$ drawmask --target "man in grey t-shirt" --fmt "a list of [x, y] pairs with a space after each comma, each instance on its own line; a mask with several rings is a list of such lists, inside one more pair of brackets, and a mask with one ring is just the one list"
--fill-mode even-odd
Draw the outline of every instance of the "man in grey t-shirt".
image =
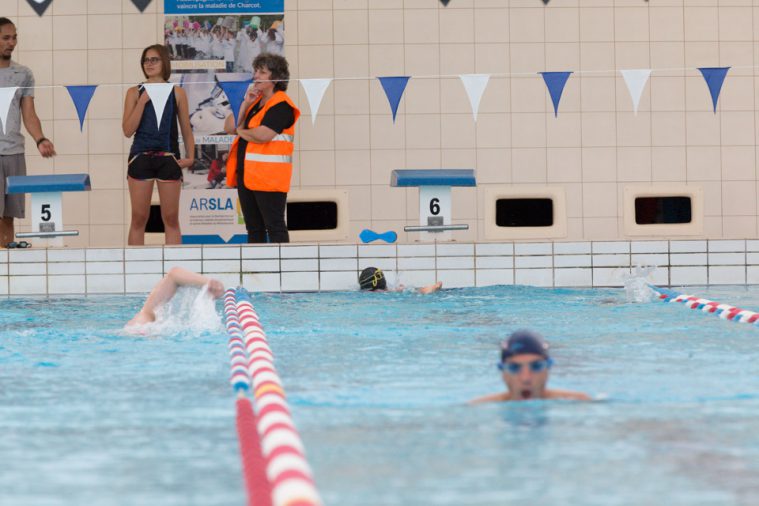
[[14, 239], [14, 218], [24, 218], [25, 211], [23, 194], [6, 195], [6, 177], [16, 175], [26, 175], [24, 156], [24, 138], [20, 130], [22, 120], [27, 131], [33, 138], [41, 155], [46, 158], [55, 156], [55, 149], [51, 141], [44, 137], [40, 121], [34, 108], [34, 78], [30, 69], [12, 61], [11, 56], [17, 44], [17, 36], [16, 27], [10, 19], [0, 16], [0, 88], [18, 87], [11, 102], [7, 117], [0, 132], [0, 247], [4, 247]]

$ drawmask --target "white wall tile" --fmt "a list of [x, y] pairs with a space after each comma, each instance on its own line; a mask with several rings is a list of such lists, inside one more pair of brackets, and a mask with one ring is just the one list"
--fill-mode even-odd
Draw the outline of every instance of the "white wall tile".
[[81, 262], [85, 261], [85, 249], [49, 249], [47, 253], [47, 262]]
[[163, 262], [159, 260], [145, 260], [143, 261], [126, 261], [124, 265], [124, 272], [127, 274], [156, 274], [163, 275]]
[[265, 272], [280, 272], [280, 259], [252, 259], [250, 260], [242, 260], [242, 271], [246, 273]]
[[186, 246], [184, 247], [174, 246], [164, 248], [164, 261], [175, 260], [202, 260], [202, 248], [199, 246]]
[[745, 265], [746, 261], [746, 253], [708, 253], [708, 265], [712, 266], [717, 265]]
[[599, 268], [593, 268], [593, 286], [624, 286], [624, 281], [630, 274], [630, 268], [620, 268], [622, 267], [610, 268], [601, 267]]
[[12, 262], [8, 264], [8, 272], [11, 276], [18, 275], [46, 275], [46, 263], [14, 263]]
[[649, 274], [649, 278], [652, 283], [658, 286], [670, 286], [670, 278], [669, 267], [658, 267], [655, 271]]
[[514, 269], [478, 269], [475, 274], [476, 280], [476, 286], [480, 287], [498, 285], [514, 285]]
[[241, 250], [239, 246], [235, 245], [233, 246], [203, 246], [202, 252], [203, 256], [203, 260], [239, 260], [241, 257]]
[[239, 272], [235, 272], [231, 273], [213, 273], [209, 276], [221, 282], [225, 288], [234, 288], [239, 286], [241, 281], [241, 276]]
[[512, 269], [514, 265], [514, 256], [478, 256], [476, 259], [476, 269]]
[[149, 293], [153, 288], [162, 278], [162, 274], [151, 273], [153, 274], [145, 273], [138, 274], [125, 274], [125, 293]]
[[641, 265], [642, 266], [664, 266], [669, 264], [669, 254], [653, 253], [640, 253], [631, 255], [631, 266]]
[[670, 241], [670, 253], [705, 253], [707, 250], [706, 241]]
[[125, 248], [125, 259], [128, 261], [140, 261], [163, 260], [163, 248], [159, 247], [145, 248], [135, 247]]
[[356, 273], [358, 268], [358, 259], [354, 257], [352, 258], [321, 258], [319, 261], [320, 271], [348, 271]]
[[357, 245], [319, 245], [319, 256], [321, 259], [336, 258], [357, 258], [358, 254], [358, 250]]
[[759, 252], [759, 240], [747, 240], [746, 243], [746, 251]]
[[319, 262], [317, 258], [289, 259], [282, 258], [281, 263], [281, 268], [282, 272], [309, 271], [319, 271]]
[[594, 254], [592, 260], [594, 267], [630, 267], [630, 258], [628, 254]]
[[123, 262], [98, 262], [88, 261], [86, 264], [86, 274], [124, 274], [124, 266]]
[[0, 275], [0, 295], [8, 295], [9, 285], [8, 276], [6, 276]]
[[[434, 284], [437, 280], [435, 271], [431, 270], [414, 270], [410, 271], [399, 271], [396, 276], [398, 283], [405, 285], [406, 287], [417, 288], [432, 284]], [[398, 286], [394, 282], [393, 286]]]
[[323, 291], [357, 291], [359, 287], [356, 275], [352, 272], [322, 272], [320, 275], [320, 281], [319, 288]]
[[599, 254], [616, 254], [629, 253], [630, 249], [630, 243], [626, 241], [611, 241], [607, 242], [592, 242], [592, 252]]
[[85, 277], [83, 273], [79, 275], [52, 275], [48, 277], [48, 294], [86, 294], [86, 286]]
[[475, 245], [476, 256], [509, 256], [514, 254], [514, 247], [513, 243], [481, 243]]
[[553, 269], [518, 269], [520, 268], [514, 270], [514, 283], [518, 285], [528, 285], [542, 287], [553, 287]]
[[470, 256], [474, 255], [474, 244], [460, 244], [438, 243], [436, 246], [436, 252], [438, 257], [447, 256]]
[[85, 275], [85, 262], [55, 262], [47, 264], [48, 276], [58, 275]]
[[708, 271], [709, 281], [709, 285], [742, 285], [746, 283], [746, 267], [742, 266], [723, 266], [709, 267]]
[[473, 269], [468, 269], [464, 270], [438, 270], [438, 280], [443, 282], [443, 286], [449, 288], [456, 288], [471, 287], [475, 286], [475, 274]]
[[678, 254], [672, 253], [670, 256], [670, 266], [681, 266], [692, 265], [707, 266], [707, 255], [703, 253]]
[[396, 261], [395, 256], [391, 258], [360, 258], [358, 264], [358, 270], [360, 271], [368, 267], [374, 267], [387, 271], [396, 270]]
[[398, 257], [435, 257], [435, 244], [425, 244], [421, 245], [413, 244], [408, 245], [404, 244], [397, 244], [397, 253]]
[[9, 295], [43, 295], [47, 293], [47, 276], [9, 276]]
[[746, 261], [747, 265], [759, 265], [759, 253], [747, 253], [746, 256]]
[[279, 245], [261, 245], [257, 246], [242, 246], [242, 259], [279, 259]]
[[319, 287], [319, 272], [283, 272], [281, 275], [281, 287], [282, 291], [318, 291]]
[[631, 244], [631, 253], [669, 253], [669, 243], [666, 241], [632, 241]]
[[177, 259], [175, 260], [164, 260], [163, 265], [164, 273], [167, 273], [171, 268], [175, 267], [179, 267], [190, 270], [194, 272], [202, 272], [202, 263], [199, 259], [197, 260], [185, 260]]
[[99, 293], [124, 293], [124, 275], [104, 274], [105, 275], [95, 274], [86, 276], [87, 292], [88, 294]]
[[305, 259], [318, 258], [319, 255], [318, 250], [318, 246], [299, 246], [282, 244], [280, 248], [280, 255], [282, 259], [288, 258], [289, 259]]
[[591, 242], [569, 242], [565, 243], [561, 242], [554, 243], [554, 254], [559, 255], [575, 255], [586, 254], [591, 253]]
[[33, 262], [46, 262], [46, 250], [22, 249], [13, 249], [8, 251], [8, 260], [10, 263]]
[[747, 280], [746, 280], [748, 284], [759, 284], [759, 266], [748, 266], [747, 269]]
[[590, 254], [579, 254], [575, 255], [556, 255], [554, 258], [554, 267], [560, 267], [564, 268], [571, 267], [591, 267], [592, 263]]
[[746, 251], [746, 241], [742, 240], [709, 240], [708, 243], [708, 252], [742, 252]]
[[358, 249], [359, 257], [363, 259], [372, 257], [377, 258], [383, 257], [384, 258], [396, 257], [397, 251], [395, 245], [359, 245]]
[[402, 271], [413, 270], [434, 270], [436, 266], [435, 257], [422, 257], [414, 258], [398, 257], [398, 269]]
[[8, 261], [8, 253], [9, 252], [0, 250], [0, 263], [7, 263]]
[[87, 249], [85, 252], [87, 262], [98, 261], [124, 261], [124, 249]]
[[554, 278], [555, 286], [560, 287], [589, 287], [593, 285], [592, 272], [591, 268], [558, 268], [554, 270]]
[[551, 255], [553, 248], [553, 243], [515, 243], [514, 246], [514, 255]]
[[437, 257], [437, 270], [460, 269], [474, 269], [474, 257], [468, 256], [469, 257], [462, 256], [460, 257]]
[[519, 269], [530, 268], [549, 268], [553, 266], [553, 257], [549, 256], [516, 256], [514, 259], [514, 266]]
[[672, 286], [699, 285], [707, 285], [707, 267], [703, 266], [687, 267], [678, 267], [672, 266], [670, 269], [670, 283]]
[[234, 259], [227, 260], [203, 260], [202, 265], [202, 273], [239, 273], [241, 265], [240, 260]]
[[257, 274], [242, 274], [242, 285], [251, 292], [280, 292], [280, 273], [259, 273]]
[[10, 264], [4, 263], [0, 263], [0, 276], [4, 276], [4, 277], [8, 275], [8, 265]]

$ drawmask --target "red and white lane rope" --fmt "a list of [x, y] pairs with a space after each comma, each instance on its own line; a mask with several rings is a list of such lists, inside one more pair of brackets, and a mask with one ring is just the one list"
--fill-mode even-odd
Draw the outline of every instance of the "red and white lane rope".
[[[225, 315], [230, 336], [230, 358], [232, 362], [231, 383], [240, 396], [252, 390], [255, 409], [252, 419], [256, 426], [259, 444], [264, 464], [265, 476], [270, 492], [271, 504], [275, 506], [318, 506], [322, 504], [306, 459], [303, 444], [293, 422], [281, 381], [274, 366], [274, 358], [248, 293], [243, 288], [236, 291], [229, 290], [225, 296]], [[243, 458], [249, 497], [260, 493], [252, 490], [248, 478], [245, 453], [243, 448]], [[247, 374], [243, 380], [240, 368], [243, 349], [247, 362]], [[260, 481], [257, 471], [251, 478]]]
[[677, 293], [671, 290], [658, 287], [653, 285], [648, 285], [656, 294], [658, 299], [664, 302], [681, 303], [689, 308], [712, 314], [722, 319], [730, 320], [736, 322], [759, 325], [759, 313], [734, 306], [713, 301], [691, 295]]

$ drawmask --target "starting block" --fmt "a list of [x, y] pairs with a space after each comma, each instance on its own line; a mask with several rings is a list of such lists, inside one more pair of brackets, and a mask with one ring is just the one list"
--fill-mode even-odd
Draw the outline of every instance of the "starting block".
[[[77, 191], [91, 191], [91, 185], [89, 174], [58, 174], [54, 175], [12, 176], [7, 177], [6, 194], [31, 193], [31, 214], [32, 232], [16, 233], [17, 238], [56, 238], [64, 236], [79, 236], [79, 230], [65, 231], [63, 225], [62, 192]], [[61, 245], [63, 241], [58, 241]]]
[[391, 187], [419, 187], [419, 202], [420, 226], [404, 226], [404, 232], [427, 232], [421, 235], [421, 240], [450, 240], [450, 230], [468, 230], [469, 224], [455, 225], [451, 223], [452, 206], [451, 199], [451, 186], [464, 186], [473, 187], [477, 185], [473, 169], [421, 169], [419, 170], [393, 170], [391, 176]]

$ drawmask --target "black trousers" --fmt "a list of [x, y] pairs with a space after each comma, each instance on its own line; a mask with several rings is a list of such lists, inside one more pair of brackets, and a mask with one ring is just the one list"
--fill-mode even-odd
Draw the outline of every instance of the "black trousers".
[[[287, 193], [258, 191], [248, 189], [242, 184], [238, 184], [238, 194], [248, 234], [248, 243], [289, 243], [289, 237], [285, 217]], [[242, 183], [242, 174], [239, 179]]]

